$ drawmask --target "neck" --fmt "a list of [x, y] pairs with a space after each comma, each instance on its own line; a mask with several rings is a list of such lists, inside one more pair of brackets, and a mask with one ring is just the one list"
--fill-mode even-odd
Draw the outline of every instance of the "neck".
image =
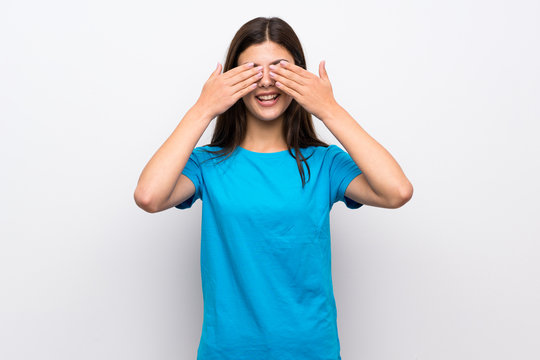
[[269, 152], [285, 150], [287, 149], [287, 144], [282, 134], [283, 115], [276, 119], [272, 120], [261, 120], [254, 117], [250, 114], [246, 114], [247, 122], [247, 130], [246, 135], [240, 146], [253, 151], [264, 152]]

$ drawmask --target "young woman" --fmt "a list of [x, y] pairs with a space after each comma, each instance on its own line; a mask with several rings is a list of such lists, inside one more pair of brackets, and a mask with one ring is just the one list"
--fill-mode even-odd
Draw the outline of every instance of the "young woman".
[[[204, 305], [204, 320], [197, 358], [207, 360], [313, 359], [341, 360], [331, 273], [329, 213], [334, 203], [341, 201], [354, 210], [364, 204], [387, 208], [399, 208], [412, 197], [412, 186], [393, 157], [379, 144], [337, 103], [323, 61], [319, 66], [319, 77], [307, 71], [302, 47], [292, 28], [283, 19], [258, 17], [244, 24], [238, 31], [230, 44], [223, 73], [219, 63], [205, 84], [198, 100], [188, 111], [172, 134], [149, 161], [141, 174], [134, 196], [139, 207], [153, 213], [173, 207], [180, 209], [190, 208], [198, 198], [202, 201], [201, 271]], [[313, 125], [312, 114], [323, 122], [347, 151], [318, 139]], [[217, 116], [211, 144], [195, 147], [204, 131]]]

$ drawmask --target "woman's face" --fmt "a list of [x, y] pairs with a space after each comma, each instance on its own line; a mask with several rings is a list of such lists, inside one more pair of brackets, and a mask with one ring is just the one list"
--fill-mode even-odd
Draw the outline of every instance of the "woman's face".
[[[247, 110], [246, 116], [256, 120], [269, 121], [280, 118], [290, 104], [293, 98], [284, 92], [279, 90], [275, 85], [275, 80], [269, 74], [269, 65], [274, 64], [279, 66], [279, 61], [282, 59], [294, 64], [294, 59], [287, 49], [280, 45], [270, 41], [250, 46], [239, 55], [237, 66], [249, 62], [253, 62], [255, 67], [260, 65], [263, 66], [263, 77], [259, 80], [258, 85], [255, 89], [242, 98]], [[264, 101], [257, 97], [265, 94], [278, 95], [275, 99]]]

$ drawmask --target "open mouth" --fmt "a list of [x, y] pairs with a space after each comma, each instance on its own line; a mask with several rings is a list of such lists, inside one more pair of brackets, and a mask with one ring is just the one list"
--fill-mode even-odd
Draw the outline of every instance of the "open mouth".
[[275, 94], [273, 95], [259, 96], [255, 96], [259, 104], [260, 104], [263, 106], [271, 106], [275, 104], [277, 102], [280, 95], [281, 94]]

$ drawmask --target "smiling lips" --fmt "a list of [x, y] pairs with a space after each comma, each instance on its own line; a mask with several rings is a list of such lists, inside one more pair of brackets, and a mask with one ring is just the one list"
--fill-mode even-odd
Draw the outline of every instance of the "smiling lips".
[[269, 92], [267, 93], [262, 93], [258, 95], [255, 95], [256, 98], [259, 104], [263, 106], [271, 106], [275, 104], [280, 94], [276, 92]]

